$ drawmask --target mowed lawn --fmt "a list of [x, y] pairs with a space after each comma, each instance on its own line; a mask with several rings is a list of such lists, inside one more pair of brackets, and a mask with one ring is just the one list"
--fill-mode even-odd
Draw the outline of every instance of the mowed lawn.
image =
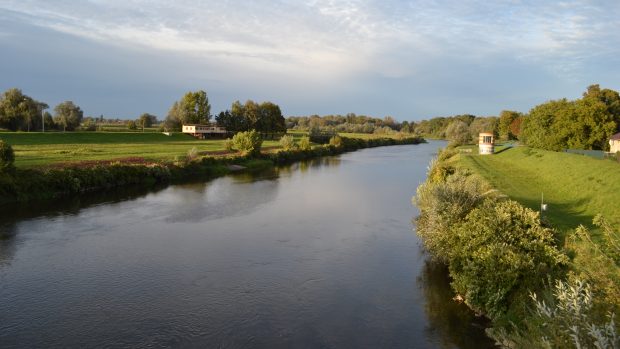
[[553, 225], [563, 230], [574, 228], [580, 224], [591, 227], [593, 217], [600, 212], [617, 230], [620, 226], [620, 163], [608, 160], [601, 160], [581, 155], [554, 152], [524, 147], [515, 147], [490, 156], [471, 155], [459, 154], [458, 159], [459, 163], [484, 177], [496, 188], [513, 199], [535, 210], [540, 210], [541, 196], [544, 192], [544, 200], [548, 205], [548, 209], [544, 214]]
[[[26, 133], [20, 132], [0, 132], [0, 138], [11, 145], [15, 152], [16, 160], [15, 164], [19, 167], [32, 167], [43, 166], [61, 163], [71, 163], [83, 161], [102, 160], [111, 160], [131, 158], [140, 158], [157, 161], [161, 160], [168, 161], [185, 155], [195, 146], [199, 152], [216, 151], [224, 151], [224, 140], [220, 139], [204, 140], [199, 140], [181, 133], [173, 133], [170, 137], [160, 133], [118, 132], [68, 132], [64, 133], [56, 132], [43, 133], [37, 132]], [[278, 140], [268, 140], [263, 143], [263, 147], [273, 147], [278, 145]]]

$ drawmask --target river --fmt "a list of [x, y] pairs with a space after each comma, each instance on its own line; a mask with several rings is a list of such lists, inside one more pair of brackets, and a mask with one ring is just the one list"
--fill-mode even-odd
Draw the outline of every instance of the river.
[[19, 205], [1, 209], [0, 229], [0, 348], [182, 347], [219, 348], [484, 348], [492, 345], [484, 335], [484, 320], [475, 317], [464, 305], [453, 302], [445, 269], [428, 261], [413, 230], [412, 218], [418, 213], [411, 203], [417, 185], [424, 181], [427, 165], [443, 142], [432, 141], [427, 144], [374, 148], [268, 170], [261, 173], [232, 175], [205, 182], [171, 186], [149, 191], [135, 189], [36, 205]]

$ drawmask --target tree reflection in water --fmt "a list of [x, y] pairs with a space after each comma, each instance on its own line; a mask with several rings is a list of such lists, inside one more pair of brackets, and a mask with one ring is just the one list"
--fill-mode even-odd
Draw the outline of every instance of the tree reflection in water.
[[[428, 330], [430, 338], [440, 338], [440, 344], [442, 348], [453, 348], [453, 347], [478, 349], [483, 348], [494, 348], [494, 342], [485, 335], [484, 329], [490, 325], [489, 320], [483, 317], [476, 316], [466, 305], [453, 300], [454, 295], [450, 286], [450, 280], [447, 267], [439, 262], [427, 260], [418, 279], [418, 283], [422, 289], [425, 297], [425, 310], [429, 324]], [[469, 326], [462, 325], [469, 324]]]

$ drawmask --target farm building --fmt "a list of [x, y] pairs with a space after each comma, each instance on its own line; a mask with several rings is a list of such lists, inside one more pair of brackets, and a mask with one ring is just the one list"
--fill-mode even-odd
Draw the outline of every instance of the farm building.
[[198, 138], [204, 139], [208, 136], [212, 136], [225, 137], [227, 133], [226, 129], [222, 127], [211, 125], [188, 124], [184, 124], [182, 128], [183, 133], [186, 133]]
[[617, 133], [612, 136], [611, 137], [609, 141], [610, 147], [610, 153], [613, 153], [620, 152], [620, 133]]
[[494, 137], [493, 133], [483, 132], [479, 134], [479, 154], [484, 155], [493, 154], [494, 152]]

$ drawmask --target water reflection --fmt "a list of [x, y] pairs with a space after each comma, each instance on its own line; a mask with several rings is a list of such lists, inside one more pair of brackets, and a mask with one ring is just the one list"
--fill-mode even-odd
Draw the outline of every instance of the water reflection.
[[482, 330], [489, 325], [489, 321], [483, 317], [478, 317], [463, 304], [456, 302], [452, 299], [454, 295], [450, 287], [450, 281], [447, 268], [443, 263], [427, 260], [418, 279], [419, 284], [423, 291], [425, 300], [424, 308], [429, 322], [427, 337], [432, 338], [441, 338], [439, 343], [442, 348], [452, 348], [456, 345], [460, 348], [469, 348], [473, 349], [484, 348], [493, 348], [495, 343], [485, 336], [483, 331], [471, 331], [471, 327], [462, 324], [469, 324]]
[[409, 203], [437, 144], [371, 149], [258, 172], [236, 174], [204, 183], [189, 183], [161, 189], [89, 200], [69, 201], [44, 208], [28, 207], [15, 210], [1, 221], [8, 238], [2, 241], [0, 272], [0, 341], [2, 347], [247, 347], [402, 348], [467, 347], [484, 333], [450, 305], [446, 282], [435, 275], [443, 272], [426, 266], [415, 235], [411, 231], [410, 220], [416, 211]]

